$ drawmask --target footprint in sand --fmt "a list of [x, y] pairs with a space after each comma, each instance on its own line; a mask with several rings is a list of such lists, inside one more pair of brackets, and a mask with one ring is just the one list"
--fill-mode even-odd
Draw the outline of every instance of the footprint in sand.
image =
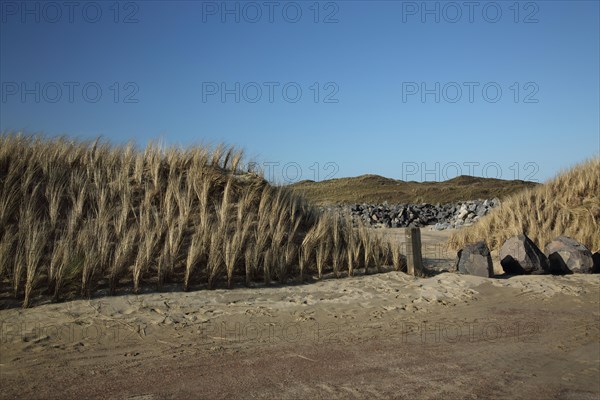
[[309, 321], [313, 321], [315, 320], [314, 316], [314, 312], [300, 312], [296, 318], [296, 320], [302, 322]]
[[256, 308], [246, 309], [244, 313], [244, 314], [254, 316], [262, 316], [273, 317], [274, 315], [271, 311], [271, 310], [264, 307], [260, 306]]

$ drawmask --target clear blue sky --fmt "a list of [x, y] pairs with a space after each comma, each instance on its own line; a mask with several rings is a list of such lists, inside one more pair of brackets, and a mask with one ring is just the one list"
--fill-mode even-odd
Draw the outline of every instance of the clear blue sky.
[[[332, 174], [339, 177], [372, 173], [405, 180], [442, 180], [460, 173], [511, 179], [515, 177], [543, 181], [571, 165], [600, 153], [599, 100], [599, 1], [539, 1], [533, 2], [481, 1], [471, 9], [462, 2], [426, 2], [386, 1], [371, 1], [301, 2], [260, 2], [244, 2], [144, 1], [119, 3], [117, 8], [113, 1], [79, 2], [71, 10], [61, 2], [48, 6], [42, 2], [20, 2], [2, 1], [0, 38], [1, 130], [18, 130], [90, 138], [100, 135], [117, 143], [133, 140], [141, 145], [154, 138], [176, 145], [225, 142], [241, 147], [258, 162], [280, 162], [273, 169], [276, 181], [282, 181], [282, 167], [288, 163], [298, 163], [286, 171], [288, 179], [315, 179], [315, 162], [320, 167], [319, 179]], [[230, 93], [221, 97], [222, 83]], [[297, 87], [303, 91], [295, 103]], [[422, 88], [431, 91], [422, 98]]]

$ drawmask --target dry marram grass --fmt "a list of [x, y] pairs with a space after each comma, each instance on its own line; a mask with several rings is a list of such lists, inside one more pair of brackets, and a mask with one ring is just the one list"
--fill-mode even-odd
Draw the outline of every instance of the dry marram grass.
[[319, 212], [287, 188], [271, 186], [261, 175], [242, 170], [242, 151], [221, 145], [212, 150], [208, 147], [166, 148], [151, 144], [140, 152], [132, 145], [116, 147], [102, 141], [80, 142], [65, 137], [50, 139], [39, 136], [8, 133], [0, 135], [0, 295], [11, 293], [29, 306], [34, 295], [51, 295], [55, 300], [80, 294], [89, 297], [103, 288], [112, 295], [122, 288], [131, 288], [136, 292], [149, 285], [161, 288], [167, 283], [181, 284], [186, 291], [193, 286], [213, 288], [222, 285], [233, 287], [237, 279], [250, 285], [253, 281], [263, 281], [268, 284], [275, 278], [280, 282], [314, 273], [321, 277], [330, 270], [340, 277], [345, 269], [350, 276], [358, 268], [385, 261], [380, 255], [386, 254], [389, 244], [373, 239], [367, 229], [355, 230], [343, 216]]
[[524, 232], [541, 248], [558, 236], [563, 235], [572, 237], [593, 251], [600, 251], [600, 158], [593, 158], [564, 172], [545, 184], [516, 194], [506, 199], [500, 207], [471, 227], [461, 229], [449, 239], [450, 247], [457, 249], [479, 240], [485, 240], [491, 249], [498, 249], [510, 237]]

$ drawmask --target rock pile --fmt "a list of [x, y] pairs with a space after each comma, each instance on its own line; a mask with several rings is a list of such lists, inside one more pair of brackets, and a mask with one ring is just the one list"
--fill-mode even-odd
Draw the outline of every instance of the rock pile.
[[[544, 253], [523, 233], [506, 240], [499, 252], [500, 263], [506, 275], [544, 274], [600, 273], [600, 255], [597, 251], [594, 255], [590, 250], [575, 240], [565, 236], [560, 236], [547, 244]], [[493, 277], [492, 260], [487, 246], [484, 241], [467, 245], [457, 253], [456, 270], [462, 273], [480, 276]]]
[[478, 200], [444, 204], [398, 204], [394, 205], [382, 204], [377, 205], [367, 204], [356, 204], [348, 207], [354, 221], [362, 221], [370, 225], [394, 228], [409, 227], [421, 227], [434, 224], [436, 230], [441, 230], [471, 225], [486, 214], [493, 208], [499, 206], [500, 202], [498, 198], [489, 200]]

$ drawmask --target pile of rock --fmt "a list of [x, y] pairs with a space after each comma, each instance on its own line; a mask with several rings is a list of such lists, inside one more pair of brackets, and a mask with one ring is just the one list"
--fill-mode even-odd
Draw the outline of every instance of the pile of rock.
[[420, 227], [432, 225], [438, 230], [467, 226], [472, 224], [485, 215], [493, 208], [499, 205], [501, 201], [497, 199], [467, 201], [455, 203], [441, 204], [434, 205], [425, 203], [421, 204], [398, 204], [394, 205], [382, 204], [375, 205], [369, 204], [357, 204], [350, 206], [345, 206], [345, 211], [349, 211], [354, 221], [361, 221], [373, 226], [380, 226], [392, 228], [409, 227]]
[[[534, 242], [525, 235], [521, 234], [507, 239], [499, 251], [500, 263], [506, 275], [534, 274], [561, 274], [584, 273], [600, 273], [600, 252], [593, 253], [586, 247], [570, 237], [560, 236], [547, 244], [543, 253]], [[468, 245], [457, 253], [456, 270], [466, 274], [488, 277], [494, 277], [492, 260], [489, 249], [484, 241]]]

